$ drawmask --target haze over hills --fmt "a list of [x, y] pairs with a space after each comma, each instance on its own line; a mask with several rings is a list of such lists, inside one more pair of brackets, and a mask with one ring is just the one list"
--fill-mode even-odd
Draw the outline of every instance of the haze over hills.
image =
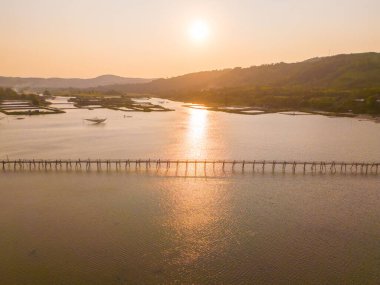
[[244, 68], [240, 67], [220, 70], [198, 72], [165, 79], [126, 78], [113, 75], [104, 75], [90, 79], [68, 78], [34, 78], [0, 77], [0, 86], [19, 88], [63, 88], [108, 90], [112, 90], [124, 92], [135, 92], [159, 94], [175, 94], [185, 92], [223, 89], [228, 88], [258, 87], [298, 89], [326, 89], [347, 90], [367, 88], [380, 88], [380, 53], [370, 52], [372, 53], [344, 54], [327, 57], [318, 57], [295, 63], [278, 63]]
[[187, 91], [196, 91], [212, 89], [216, 89], [240, 87], [255, 87], [298, 88], [309, 89], [313, 88], [322, 89], [340, 89], [380, 88], [380, 53], [371, 52], [373, 53], [345, 54], [311, 59], [296, 63], [279, 63], [267, 65], [255, 66], [247, 68], [237, 68], [193, 73], [167, 79], [160, 79], [154, 80], [148, 83], [136, 85], [132, 84], [108, 86], [104, 88], [111, 88], [120, 91], [164, 93], [173, 93]]
[[86, 79], [74, 78], [32, 78], [10, 77], [0, 77], [0, 86], [6, 87], [19, 88], [91, 88], [108, 85], [119, 84], [132, 84], [145, 83], [151, 81], [151, 79], [135, 78], [129, 78], [112, 75], [103, 75], [95, 78]]

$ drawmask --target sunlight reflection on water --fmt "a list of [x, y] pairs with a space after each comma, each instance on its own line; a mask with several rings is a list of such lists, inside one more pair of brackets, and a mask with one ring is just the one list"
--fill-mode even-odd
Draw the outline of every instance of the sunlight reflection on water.
[[18, 172], [1, 173], [0, 210], [0, 284], [170, 284], [176, 282], [180, 284], [281, 284], [284, 280], [292, 284], [373, 284], [370, 280], [378, 280], [380, 262], [380, 212], [379, 177], [288, 175], [235, 175], [217, 178], [178, 178], [135, 173]]
[[[168, 199], [165, 201], [167, 214], [162, 222], [166, 232], [171, 233], [171, 238], [177, 246], [174, 247], [166, 253], [169, 262], [178, 265], [187, 265], [195, 262], [202, 257], [209, 256], [218, 251], [223, 251], [223, 247], [227, 245], [223, 242], [213, 242], [218, 239], [219, 232], [214, 230], [222, 226], [228, 212], [228, 195], [223, 195], [219, 191], [205, 187], [201, 187], [194, 183], [188, 183], [184, 181], [183, 186], [179, 191], [171, 193], [164, 198]], [[225, 205], [219, 208], [218, 205]]]
[[205, 147], [208, 128], [208, 111], [189, 108], [189, 113], [188, 128], [186, 144], [185, 148], [188, 153], [187, 157], [202, 158], [207, 157], [207, 152]]

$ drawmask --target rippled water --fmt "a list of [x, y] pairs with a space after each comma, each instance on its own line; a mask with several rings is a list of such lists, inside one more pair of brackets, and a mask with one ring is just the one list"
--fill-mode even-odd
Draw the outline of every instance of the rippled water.
[[143, 174], [105, 173], [3, 173], [0, 195], [0, 223], [3, 231], [0, 237], [0, 284], [103, 284], [174, 283], [275, 284], [376, 284], [380, 277], [380, 178], [371, 176], [364, 179], [356, 176], [338, 176], [284, 175], [237, 175], [221, 178], [178, 178]]
[[[202, 177], [175, 175], [161, 171], [136, 171], [132, 170], [116, 172], [12, 171], [0, 172], [0, 284], [207, 284], [378, 284], [380, 279], [380, 175], [283, 174], [240, 172]], [[108, 110], [71, 110], [61, 115], [28, 117], [24, 120], [7, 119], [0, 122], [0, 158], [88, 158], [200, 158], [334, 160], [379, 160], [380, 146], [380, 124], [355, 119], [312, 116], [263, 115], [247, 116], [184, 108], [178, 102], [166, 104], [176, 108], [177, 112], [161, 113], [127, 113], [133, 118], [123, 118], [125, 113]], [[83, 117], [105, 116], [109, 119], [105, 125], [92, 125], [82, 122]]]

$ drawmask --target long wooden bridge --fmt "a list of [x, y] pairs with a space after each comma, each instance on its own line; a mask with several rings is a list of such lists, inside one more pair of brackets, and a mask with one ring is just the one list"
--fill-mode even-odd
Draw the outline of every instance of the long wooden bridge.
[[5, 160], [0, 160], [0, 170], [4, 171], [31, 170], [66, 170], [89, 171], [93, 170], [100, 171], [104, 170], [111, 171], [118, 171], [132, 169], [138, 170], [143, 169], [147, 170], [152, 169], [176, 169], [174, 170], [182, 169], [194, 171], [207, 171], [211, 170], [226, 171], [242, 171], [260, 172], [307, 173], [327, 173], [334, 174], [336, 173], [349, 174], [349, 173], [366, 175], [373, 174], [379, 174], [380, 162], [355, 162], [333, 161], [287, 161], [265, 160], [192, 160], [148, 159], [79, 159], [75, 160], [71, 159], [15, 159], [13, 160], [7, 159]]

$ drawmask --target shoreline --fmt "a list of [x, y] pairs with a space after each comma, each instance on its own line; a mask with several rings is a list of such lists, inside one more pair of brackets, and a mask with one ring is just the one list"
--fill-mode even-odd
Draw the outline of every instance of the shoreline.
[[189, 108], [228, 113], [244, 115], [254, 115], [275, 114], [279, 114], [291, 116], [299, 116], [316, 115], [320, 115], [330, 117], [341, 117], [356, 118], [360, 120], [371, 121], [378, 123], [380, 123], [380, 115], [374, 114], [375, 115], [368, 114], [364, 114], [344, 113], [324, 111], [303, 109], [267, 109], [262, 107], [242, 106], [212, 106], [203, 104], [195, 103], [185, 103], [184, 101], [183, 107]]

